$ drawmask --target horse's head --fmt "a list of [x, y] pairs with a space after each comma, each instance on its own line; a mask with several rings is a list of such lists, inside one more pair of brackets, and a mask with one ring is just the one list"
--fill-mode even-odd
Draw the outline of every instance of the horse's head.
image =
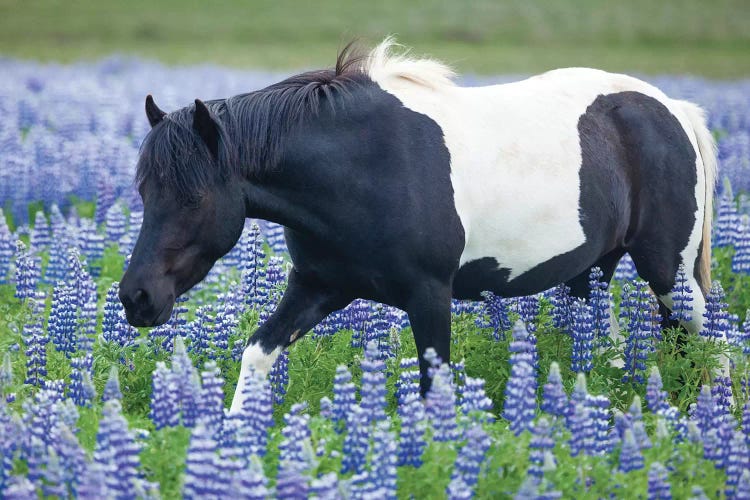
[[142, 147], [137, 170], [139, 189], [144, 205], [143, 224], [127, 269], [120, 284], [119, 298], [124, 305], [128, 322], [135, 326], [155, 326], [165, 323], [169, 318], [176, 298], [203, 279], [217, 260], [232, 248], [240, 236], [245, 221], [245, 211], [241, 183], [232, 175], [229, 163], [231, 158], [224, 130], [203, 102], [196, 100], [195, 105], [168, 115], [160, 110], [149, 96], [146, 101], [146, 113], [152, 128]]

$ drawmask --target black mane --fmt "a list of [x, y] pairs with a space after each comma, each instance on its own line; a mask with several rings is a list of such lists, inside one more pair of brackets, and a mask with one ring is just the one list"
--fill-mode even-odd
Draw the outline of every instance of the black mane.
[[260, 90], [238, 95], [225, 99], [205, 102], [217, 124], [220, 138], [218, 158], [214, 158], [205, 144], [192, 127], [195, 105], [191, 105], [166, 115], [147, 135], [142, 145], [136, 172], [136, 182], [139, 186], [148, 178], [156, 176], [162, 185], [175, 191], [182, 200], [190, 201], [199, 196], [202, 189], [216, 179], [226, 179], [233, 174], [260, 177], [278, 162], [283, 139], [295, 125], [317, 114], [323, 101], [335, 106], [334, 96], [348, 94], [351, 89], [367, 80], [362, 64], [366, 57], [350, 43], [338, 55], [335, 68], [306, 72], [289, 78]]

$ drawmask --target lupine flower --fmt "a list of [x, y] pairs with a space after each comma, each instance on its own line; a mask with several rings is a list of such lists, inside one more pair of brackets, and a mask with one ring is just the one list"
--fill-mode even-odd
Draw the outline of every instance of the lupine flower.
[[692, 413], [691, 418], [696, 424], [700, 432], [703, 433], [714, 427], [716, 421], [719, 414], [715, 401], [711, 393], [710, 387], [707, 385], [701, 386], [701, 391], [698, 397], [694, 412]]
[[668, 394], [662, 390], [662, 379], [658, 367], [654, 366], [649, 376], [646, 391], [646, 400], [649, 410], [656, 414], [666, 411], [669, 407], [669, 403], [667, 401]]
[[199, 407], [201, 399], [201, 386], [200, 379], [195, 368], [187, 354], [182, 338], [178, 336], [174, 340], [174, 345], [172, 361], [172, 372], [175, 380], [180, 381], [178, 388], [179, 393], [178, 400], [180, 405], [182, 420], [182, 424], [186, 427], [194, 427], [199, 413]]
[[668, 480], [668, 474], [666, 469], [660, 462], [655, 462], [651, 464], [648, 473], [648, 500], [671, 500], [672, 498], [671, 489]]
[[385, 419], [386, 397], [386, 390], [385, 363], [379, 359], [379, 350], [376, 342], [368, 342], [365, 349], [365, 355], [360, 364], [362, 371], [361, 406], [365, 413], [368, 425], [373, 422], [381, 421]]
[[95, 211], [94, 216], [95, 224], [100, 225], [105, 222], [107, 212], [114, 203], [115, 201], [115, 193], [113, 188], [102, 176], [98, 178], [97, 186]]
[[397, 463], [396, 448], [397, 448], [393, 434], [390, 430], [390, 420], [387, 418], [376, 423], [373, 435], [370, 465], [369, 481], [374, 484], [378, 492], [378, 498], [389, 499], [396, 499], [397, 471], [396, 467]]
[[269, 377], [275, 404], [283, 404], [286, 393], [286, 389], [289, 381], [288, 362], [288, 352], [285, 348], [280, 354], [275, 361], [269, 374]]
[[624, 282], [628, 282], [636, 279], [638, 276], [633, 260], [629, 254], [625, 254], [620, 260], [616, 268], [614, 276], [618, 281]]
[[81, 447], [70, 427], [60, 422], [55, 428], [55, 436], [53, 439], [54, 446], [57, 451], [62, 467], [63, 474], [62, 478], [70, 495], [74, 497], [78, 497], [78, 489], [88, 465], [85, 452]]
[[626, 429], [619, 459], [619, 470], [626, 473], [631, 471], [640, 469], [644, 467], [643, 456], [638, 445], [635, 440], [632, 429]]
[[312, 448], [310, 439], [311, 433], [309, 426], [310, 415], [303, 413], [306, 408], [306, 404], [295, 404], [284, 417], [285, 425], [282, 430], [283, 439], [279, 446], [279, 469], [277, 479], [277, 495], [282, 498], [306, 498], [308, 487], [308, 479], [305, 474], [313, 468]]
[[521, 318], [525, 325], [527, 330], [531, 333], [536, 332], [536, 326], [535, 322], [539, 312], [539, 301], [537, 296], [531, 295], [518, 298], [518, 307]]
[[271, 389], [268, 379], [255, 371], [251, 371], [248, 375], [243, 390], [243, 402], [240, 415], [241, 425], [238, 431], [238, 445], [243, 451], [244, 457], [248, 459], [252, 455], [264, 456], [266, 452], [269, 430], [273, 425], [273, 403]]
[[358, 404], [351, 407], [347, 416], [347, 433], [344, 441], [342, 453], [343, 456], [341, 474], [345, 474], [351, 472], [358, 474], [363, 472], [365, 468], [367, 452], [369, 445], [369, 428], [367, 425], [367, 417], [362, 409]]
[[750, 449], [741, 431], [737, 430], [732, 432], [732, 436], [729, 442], [725, 471], [727, 476], [725, 494], [727, 498], [742, 498], [736, 495], [742, 472], [747, 470], [750, 465]]
[[593, 320], [590, 307], [584, 300], [580, 299], [574, 302], [573, 301], [572, 314], [573, 323], [572, 327], [573, 347], [571, 361], [571, 370], [575, 372], [589, 372], [593, 367], [592, 361], [593, 357], [594, 339], [595, 333], [593, 329]]
[[512, 331], [512, 341], [509, 346], [509, 351], [511, 355], [510, 363], [514, 364], [522, 360], [528, 362], [535, 370], [538, 369], [538, 356], [536, 348], [537, 340], [533, 331], [527, 329], [522, 321], [518, 320], [514, 325]]
[[199, 406], [199, 412], [201, 421], [209, 428], [216, 432], [220, 429], [224, 416], [224, 396], [223, 389], [224, 381], [221, 375], [221, 371], [213, 360], [206, 363], [205, 368], [201, 374], [202, 388], [200, 393]]
[[418, 369], [418, 359], [413, 357], [411, 358], [402, 358], [400, 361], [400, 368], [399, 377], [396, 383], [395, 390], [395, 396], [399, 404], [402, 404], [406, 395], [413, 392], [418, 393], [419, 389], [420, 375]]
[[12, 476], [8, 482], [8, 484], [2, 493], [2, 497], [7, 500], [28, 500], [33, 498], [37, 498], [36, 487], [28, 478], [20, 476]]
[[31, 233], [30, 242], [30, 249], [31, 253], [40, 254], [48, 248], [51, 242], [50, 227], [42, 211], [37, 211], [35, 215], [35, 221], [33, 229]]
[[571, 329], [572, 323], [571, 311], [572, 299], [570, 295], [570, 288], [566, 285], [562, 283], [552, 289], [549, 299], [552, 305], [551, 317], [553, 326], [564, 332], [569, 333]]
[[78, 317], [76, 298], [76, 294], [72, 288], [67, 286], [63, 282], [59, 282], [54, 289], [48, 325], [48, 334], [58, 352], [64, 353], [67, 357], [71, 357], [78, 347], [77, 337]]
[[105, 341], [117, 343], [122, 346], [128, 346], [132, 345], [138, 335], [137, 330], [128, 324], [124, 314], [124, 309], [118, 297], [119, 286], [119, 282], [114, 282], [107, 291], [105, 300], [103, 321], [102, 322], [102, 336]]
[[400, 434], [398, 444], [398, 466], [411, 465], [415, 467], [420, 467], [423, 463], [421, 457], [426, 446], [424, 435], [426, 426], [425, 417], [425, 409], [417, 390], [405, 394], [399, 404], [398, 409], [398, 413], [401, 423]]
[[750, 498], [750, 472], [746, 468], [742, 473], [738, 482], [737, 486], [735, 490], [735, 498], [739, 499], [744, 498]]
[[233, 489], [238, 497], [247, 500], [265, 500], [271, 497], [270, 491], [267, 486], [267, 481], [260, 461], [256, 460], [251, 460], [248, 466], [241, 470], [235, 478], [235, 484]]
[[603, 455], [610, 452], [613, 444], [610, 437], [610, 430], [609, 423], [611, 415], [609, 410], [610, 402], [608, 398], [602, 395], [596, 396], [590, 395], [587, 399], [587, 404], [591, 421], [592, 437], [589, 445], [585, 450], [588, 455]]
[[105, 217], [105, 232], [107, 241], [116, 242], [124, 235], [127, 229], [126, 226], [127, 224], [125, 215], [123, 211], [123, 206], [119, 203], [114, 203], [107, 211]]
[[153, 373], [151, 402], [150, 405], [150, 416], [157, 430], [168, 426], [173, 427], [179, 424], [179, 405], [177, 383], [171, 371], [166, 366], [164, 362], [156, 362], [156, 368]]
[[535, 366], [537, 354], [534, 344], [525, 340], [523, 334], [526, 331], [521, 323], [517, 322], [513, 330], [515, 347], [512, 351], [510, 361], [512, 368], [505, 391], [505, 399], [503, 415], [509, 422], [511, 430], [517, 435], [526, 430], [531, 430], [536, 410], [536, 397], [537, 383]]
[[674, 285], [671, 292], [673, 303], [670, 319], [679, 321], [688, 322], [692, 320], [692, 313], [693, 309], [692, 304], [693, 299], [692, 295], [692, 291], [688, 283], [684, 265], [680, 262], [678, 269]]
[[431, 387], [426, 396], [425, 406], [428, 419], [431, 423], [433, 428], [433, 440], [439, 442], [446, 442], [454, 440], [458, 437], [458, 432], [456, 420], [456, 402], [454, 386], [452, 380], [450, 369], [447, 364], [443, 364], [438, 367], [434, 373]]
[[714, 225], [714, 235], [712, 239], [712, 243], [714, 247], [719, 248], [729, 246], [735, 243], [737, 228], [739, 224], [739, 218], [736, 205], [731, 190], [726, 189], [718, 201], [717, 214], [716, 221]]
[[719, 413], [724, 414], [728, 414], [730, 409], [730, 402], [733, 398], [732, 393], [732, 381], [730, 377], [716, 376], [713, 381], [713, 385], [711, 387], [711, 393], [718, 408]]
[[725, 338], [729, 328], [729, 318], [727, 310], [728, 306], [724, 301], [725, 297], [724, 291], [719, 281], [714, 281], [706, 298], [706, 309], [703, 315], [705, 319], [700, 334], [707, 339], [720, 339]]
[[529, 446], [529, 467], [527, 473], [534, 476], [541, 478], [543, 474], [544, 457], [545, 451], [550, 451], [554, 449], [555, 441], [552, 436], [553, 431], [549, 421], [546, 417], [542, 416], [537, 421], [532, 430], [532, 437]]
[[338, 500], [341, 496], [339, 489], [338, 476], [334, 473], [328, 473], [312, 480], [310, 484], [309, 492], [314, 498], [318, 498], [322, 500]]
[[121, 413], [121, 406], [118, 399], [110, 399], [105, 402], [102, 417], [99, 424], [94, 455], [94, 462], [100, 466], [105, 473], [104, 478], [108, 494], [120, 498], [134, 498], [133, 491], [141, 480], [138, 471], [140, 447], [134, 438], [133, 434], [128, 428], [127, 422]]
[[332, 420], [335, 422], [345, 422], [353, 406], [356, 405], [356, 389], [353, 383], [351, 374], [345, 365], [337, 365], [336, 372], [334, 379], [334, 386], [333, 391], [334, 395], [332, 413]]
[[482, 293], [482, 297], [484, 298], [482, 314], [477, 320], [477, 326], [484, 328], [493, 328], [493, 338], [498, 341], [503, 337], [503, 333], [512, 327], [508, 317], [508, 308], [505, 299], [491, 292], [487, 291]]
[[103, 402], [109, 401], [114, 399], [118, 400], [122, 400], [122, 394], [120, 388], [119, 376], [119, 372], [117, 366], [112, 366], [110, 370], [109, 376], [103, 391], [102, 398]]
[[569, 443], [571, 456], [576, 456], [588, 449], [593, 433], [593, 429], [590, 424], [589, 409], [585, 403], [581, 402], [576, 402], [572, 407], [568, 417], [568, 428], [571, 434]]
[[556, 362], [552, 362], [550, 366], [547, 382], [543, 388], [543, 397], [541, 405], [541, 410], [555, 417], [567, 417], [569, 406], [568, 399], [563, 386], [559, 366]]
[[30, 253], [26, 251], [26, 247], [20, 240], [16, 242], [15, 265], [15, 273], [14, 280], [16, 287], [15, 297], [22, 300], [34, 297], [38, 281], [40, 277], [39, 266], [36, 260]]
[[278, 472], [276, 480], [276, 497], [291, 500], [307, 500], [309, 491], [308, 477], [299, 470], [292, 468], [283, 467]]
[[91, 370], [93, 363], [93, 358], [91, 354], [77, 357], [71, 359], [71, 374], [70, 395], [76, 405], [83, 407], [90, 407], [92, 402], [96, 397], [96, 391], [91, 378]]
[[46, 352], [47, 336], [43, 333], [41, 316], [38, 316], [24, 327], [23, 335], [26, 346], [27, 366], [27, 371], [25, 383], [36, 386], [41, 386], [47, 373], [46, 365], [47, 361]]
[[0, 208], [0, 284], [6, 284], [14, 251], [14, 241], [13, 236], [8, 227], [6, 221], [2, 208]]
[[610, 330], [610, 318], [611, 296], [608, 283], [601, 281], [603, 274], [602, 269], [595, 267], [591, 269], [588, 283], [590, 292], [589, 296], [590, 312], [592, 316], [592, 326], [596, 345], [601, 345], [609, 338]]
[[213, 437], [214, 431], [202, 421], [194, 427], [185, 459], [185, 476], [183, 490], [183, 496], [187, 499], [200, 499], [208, 497], [217, 498], [222, 488], [220, 484], [218, 463], [217, 445]]
[[461, 407], [464, 414], [468, 415], [474, 412], [483, 412], [482, 417], [484, 421], [493, 420], [492, 415], [489, 413], [492, 409], [492, 402], [487, 396], [484, 389], [485, 381], [482, 379], [466, 377], [464, 385]]
[[[649, 352], [653, 349], [652, 338], [652, 333], [654, 329], [652, 309], [652, 300], [655, 300], [648, 290], [646, 283], [642, 281], [636, 281], [628, 300], [629, 309], [628, 334], [625, 345], [624, 355], [625, 373], [623, 377], [623, 382], [634, 381], [641, 384], [644, 380], [643, 373], [646, 368], [646, 360]], [[625, 292], [625, 287], [623, 287], [623, 295]]]

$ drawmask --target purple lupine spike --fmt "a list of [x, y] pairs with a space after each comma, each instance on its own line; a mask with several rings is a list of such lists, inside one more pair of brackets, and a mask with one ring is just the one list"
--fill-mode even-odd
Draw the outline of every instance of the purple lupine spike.
[[279, 459], [280, 467], [290, 467], [302, 471], [307, 471], [312, 467], [310, 452], [312, 448], [310, 443], [311, 433], [309, 426], [310, 416], [305, 412], [307, 408], [306, 403], [294, 404], [290, 409], [289, 413], [285, 414], [284, 420], [285, 425], [282, 430], [283, 439], [279, 446]]
[[680, 262], [678, 269], [674, 285], [671, 292], [673, 303], [670, 319], [683, 322], [688, 322], [692, 320], [692, 313], [693, 309], [692, 304], [693, 298], [691, 289], [688, 283], [684, 265]]
[[585, 452], [589, 448], [591, 436], [593, 433], [590, 425], [589, 408], [585, 403], [580, 402], [572, 403], [572, 409], [569, 414], [567, 421], [568, 428], [571, 434], [569, 442], [571, 456], [578, 456], [581, 452]]
[[725, 494], [726, 498], [741, 498], [737, 493], [737, 489], [742, 473], [750, 468], [750, 448], [746, 442], [745, 437], [740, 430], [732, 431], [728, 452], [726, 459], [725, 470], [727, 478], [726, 481]]
[[590, 311], [592, 318], [592, 328], [596, 345], [600, 346], [609, 340], [611, 315], [611, 294], [609, 291], [609, 283], [601, 281], [604, 272], [598, 267], [593, 267], [589, 275], [589, 282], [588, 282], [590, 293], [589, 297]]
[[737, 233], [737, 237], [734, 244], [734, 254], [732, 257], [732, 272], [739, 274], [750, 274], [750, 224], [748, 224], [747, 216], [744, 216], [745, 220], [739, 226]]
[[536, 322], [539, 311], [539, 298], [535, 295], [530, 295], [528, 296], [523, 296], [518, 299], [519, 312], [521, 319], [524, 323], [527, 330], [531, 333], [536, 331]]
[[284, 467], [279, 470], [276, 480], [276, 497], [291, 500], [307, 500], [309, 493], [309, 478], [299, 470], [292, 468], [288, 468]]
[[86, 453], [81, 447], [78, 441], [70, 428], [64, 424], [60, 424], [55, 427], [55, 437], [53, 441], [58, 454], [62, 468], [62, 478], [71, 497], [78, 498], [80, 484], [87, 467]]
[[124, 347], [132, 345], [138, 336], [138, 331], [127, 323], [124, 312], [124, 309], [118, 297], [119, 286], [119, 282], [114, 282], [107, 291], [105, 299], [103, 320], [102, 323], [102, 337], [104, 341], [116, 343]]
[[563, 418], [567, 417], [569, 406], [568, 398], [563, 387], [562, 379], [559, 366], [556, 362], [552, 362], [550, 366], [547, 382], [544, 386], [543, 391], [543, 397], [541, 405], [541, 410], [554, 417], [559, 418]]
[[722, 339], [726, 337], [729, 329], [729, 323], [728, 306], [725, 301], [725, 295], [723, 289], [719, 281], [714, 281], [706, 298], [706, 309], [703, 315], [704, 319], [703, 327], [700, 333], [705, 339]]
[[732, 381], [730, 377], [716, 376], [713, 381], [713, 385], [711, 387], [712, 396], [717, 404], [718, 410], [721, 414], [727, 414], [730, 410], [730, 403], [733, 399], [732, 390]]
[[80, 328], [77, 337], [77, 349], [85, 353], [92, 353], [93, 347], [97, 332], [98, 317], [98, 306], [96, 301], [87, 301], [79, 312], [79, 322]]
[[487, 396], [484, 389], [485, 385], [485, 380], [467, 376], [465, 381], [461, 409], [465, 415], [469, 415], [475, 412], [481, 412], [479, 419], [482, 421], [492, 421], [493, 417], [490, 413], [493, 406], [492, 402]]
[[646, 359], [653, 348], [652, 337], [654, 329], [652, 323], [653, 319], [652, 302], [655, 298], [651, 295], [645, 282], [639, 280], [635, 282], [630, 299], [630, 315], [628, 323], [628, 334], [626, 338], [624, 354], [625, 371], [623, 382], [634, 381], [641, 384], [644, 380], [643, 373], [646, 369]]
[[27, 500], [37, 498], [36, 487], [27, 477], [19, 476], [11, 476], [7, 485], [0, 496], [6, 500]]
[[78, 323], [78, 305], [76, 302], [76, 294], [72, 287], [67, 286], [64, 282], [59, 282], [54, 289], [48, 324], [48, 334], [58, 352], [64, 353], [69, 359], [77, 349], [78, 345], [77, 335]]
[[405, 394], [399, 404], [398, 409], [398, 413], [401, 424], [400, 433], [398, 444], [398, 466], [409, 465], [419, 468], [422, 464], [422, 455], [426, 446], [425, 437], [426, 424], [425, 419], [425, 409], [417, 388], [417, 391], [412, 391]]
[[26, 246], [19, 239], [16, 243], [15, 262], [15, 272], [14, 281], [16, 288], [15, 297], [21, 300], [34, 298], [40, 275], [38, 261], [26, 250]]
[[288, 350], [284, 349], [280, 354], [275, 361], [269, 373], [269, 379], [271, 386], [274, 399], [274, 403], [279, 405], [283, 404], [287, 390], [289, 379], [288, 362], [289, 364]]
[[[356, 405], [356, 390], [355, 386], [352, 382], [352, 378], [351, 374], [345, 365], [337, 365], [336, 372], [334, 379], [334, 386], [333, 391], [334, 395], [332, 413], [332, 420], [336, 423], [345, 422], [353, 406]], [[337, 428], [337, 430], [342, 430], [341, 424]]]
[[74, 284], [75, 301], [78, 308], [83, 308], [88, 301], [97, 301], [96, 290], [96, 285], [90, 275], [85, 268], [85, 262], [81, 262], [81, 257], [77, 248], [73, 247], [68, 251], [68, 274], [65, 279], [66, 282]]
[[214, 360], [206, 362], [205, 368], [201, 373], [201, 388], [199, 403], [199, 412], [201, 421], [208, 427], [216, 433], [221, 427], [224, 416], [224, 394], [223, 390], [224, 382], [220, 370]]
[[120, 388], [119, 375], [119, 371], [117, 366], [111, 366], [109, 376], [104, 389], [102, 396], [102, 401], [104, 402], [112, 400], [122, 400], [122, 394]]
[[700, 394], [697, 399], [695, 410], [691, 416], [691, 418], [696, 424], [700, 432], [704, 433], [713, 428], [718, 417], [719, 413], [716, 403], [711, 393], [710, 385], [702, 385]]
[[648, 473], [648, 487], [647, 500], [672, 500], [671, 488], [668, 479], [668, 473], [666, 468], [659, 462], [653, 462], [650, 467]]
[[483, 308], [480, 316], [477, 320], [477, 326], [484, 328], [493, 328], [493, 338], [497, 341], [504, 337], [504, 332], [511, 328], [511, 324], [508, 315], [508, 307], [505, 299], [491, 292], [487, 291], [482, 293], [483, 300]]
[[634, 262], [629, 254], [625, 254], [619, 261], [614, 274], [615, 279], [622, 282], [626, 282], [634, 280], [638, 277]]
[[544, 473], [544, 462], [545, 452], [554, 450], [555, 442], [553, 435], [553, 429], [549, 421], [546, 417], [542, 416], [537, 421], [532, 430], [532, 437], [529, 446], [530, 451], [529, 456], [529, 467], [527, 473], [529, 475], [535, 476], [541, 479]]
[[643, 469], [644, 465], [644, 460], [640, 448], [636, 442], [632, 429], [627, 429], [625, 432], [619, 459], [619, 471], [626, 473], [635, 470]]
[[456, 420], [456, 404], [455, 391], [449, 367], [447, 364], [441, 364], [435, 371], [433, 377], [431, 387], [426, 396], [425, 406], [428, 419], [431, 423], [433, 428], [433, 440], [439, 442], [446, 442], [455, 440], [458, 436], [458, 430]]
[[268, 488], [268, 481], [263, 470], [261, 462], [256, 459], [252, 459], [248, 466], [242, 469], [235, 477], [233, 489], [237, 496], [245, 500], [266, 500], [272, 496]]
[[572, 316], [573, 322], [572, 329], [573, 347], [571, 361], [571, 370], [574, 372], [582, 372], [586, 373], [590, 372], [593, 367], [593, 359], [594, 341], [595, 333], [593, 329], [593, 319], [590, 306], [583, 299], [579, 299], [573, 302], [572, 309]]
[[550, 299], [552, 306], [551, 316], [553, 326], [562, 332], [569, 333], [572, 325], [571, 310], [572, 299], [570, 295], [570, 288], [566, 285], [562, 283], [553, 289]]
[[716, 222], [714, 226], [714, 234], [712, 239], [712, 243], [715, 248], [719, 248], [734, 245], [736, 238], [736, 233], [739, 222], [739, 218], [736, 204], [732, 195], [731, 190], [725, 190], [718, 202]]
[[96, 224], [100, 225], [105, 222], [107, 210], [115, 203], [115, 192], [113, 187], [105, 180], [104, 176], [98, 177], [96, 195], [96, 202], [94, 218]]
[[267, 448], [269, 430], [273, 425], [273, 402], [271, 389], [268, 379], [259, 373], [252, 371], [248, 374], [243, 390], [243, 401], [241, 411], [239, 416], [242, 422], [238, 432], [238, 446], [242, 449], [243, 455], [247, 460], [251, 455], [264, 456]]
[[648, 408], [653, 413], [658, 414], [667, 411], [670, 405], [667, 401], [668, 394], [662, 390], [663, 386], [661, 376], [658, 367], [654, 366], [649, 376], [646, 391], [646, 400]]
[[399, 404], [402, 404], [406, 395], [413, 392], [419, 392], [419, 379], [418, 362], [417, 358], [414, 357], [410, 358], [402, 358], [400, 361], [400, 368], [399, 377], [396, 383], [395, 390], [395, 395]]
[[64, 281], [68, 273], [68, 269], [67, 256], [70, 249], [64, 240], [59, 240], [57, 236], [51, 245], [49, 252], [49, 259], [45, 270], [44, 281], [48, 283], [56, 283], [59, 281]]
[[509, 346], [509, 351], [511, 354], [511, 364], [515, 363], [522, 360], [528, 362], [535, 370], [538, 369], [538, 354], [536, 348], [537, 340], [535, 334], [526, 328], [522, 320], [518, 320], [514, 325], [512, 331], [512, 341]]
[[50, 227], [44, 215], [43, 211], [37, 211], [35, 215], [35, 222], [30, 237], [30, 246], [29, 246], [31, 253], [38, 255], [45, 251], [50, 246], [51, 238]]
[[174, 377], [172, 372], [166, 366], [165, 362], [157, 362], [156, 367], [153, 373], [151, 401], [150, 404], [150, 416], [157, 430], [167, 427], [173, 427], [179, 424], [179, 417], [178, 382]]
[[332, 472], [321, 476], [312, 480], [310, 484], [309, 493], [315, 498], [322, 500], [337, 500], [342, 497], [339, 488], [338, 476]]
[[460, 450], [457, 456], [451, 478], [451, 482], [456, 481], [459, 477], [469, 490], [473, 490], [478, 481], [480, 470], [486, 454], [490, 447], [491, 441], [489, 437], [479, 424], [473, 424], [466, 432], [466, 443]]
[[364, 472], [369, 444], [369, 429], [366, 423], [368, 419], [359, 405], [355, 405], [350, 408], [346, 421], [347, 425], [347, 433], [344, 440], [342, 454], [343, 456], [341, 474], [345, 474], [351, 472], [358, 474]]
[[13, 258], [14, 252], [14, 238], [8, 227], [2, 208], [0, 208], [0, 284], [4, 284], [8, 282], [8, 276]]
[[365, 349], [364, 356], [360, 364], [362, 371], [361, 406], [365, 413], [367, 424], [384, 420], [386, 416], [385, 412], [386, 404], [386, 388], [385, 363], [380, 358], [378, 346], [377, 342], [368, 342]]
[[182, 337], [177, 336], [174, 341], [172, 361], [172, 373], [176, 381], [178, 381], [178, 399], [181, 412], [182, 424], [186, 427], [194, 427], [198, 416], [201, 397], [201, 387], [200, 378], [190, 358], [188, 357]]
[[67, 495], [67, 490], [63, 476], [64, 475], [57, 452], [51, 446], [48, 453], [46, 466], [44, 472], [44, 481], [42, 485], [42, 492], [45, 497], [60, 498], [65, 498]]
[[25, 383], [31, 385], [39, 387], [43, 384], [44, 377], [47, 375], [47, 366], [46, 348], [48, 337], [44, 334], [42, 324], [43, 319], [41, 315], [37, 315], [33, 320], [25, 325], [23, 331], [23, 337], [26, 347], [25, 354], [27, 358], [27, 370]]
[[393, 500], [397, 499], [397, 461], [396, 450], [397, 448], [393, 433], [390, 430], [390, 420], [387, 418], [376, 423], [373, 435], [370, 465], [369, 481], [374, 484], [378, 491], [378, 498]]
[[112, 242], [118, 242], [127, 231], [127, 220], [121, 203], [117, 202], [109, 207], [105, 215], [105, 233], [107, 241]]
[[590, 425], [591, 429], [591, 438], [585, 451], [589, 455], [605, 455], [611, 452], [613, 446], [609, 424], [611, 415], [609, 410], [610, 404], [609, 398], [603, 395], [595, 396], [590, 395], [587, 399], [587, 404], [591, 421]]
[[71, 359], [71, 373], [70, 396], [77, 406], [84, 407], [90, 407], [93, 401], [96, 397], [96, 391], [91, 378], [91, 371], [93, 363], [93, 357], [91, 353]]
[[750, 498], [750, 470], [746, 469], [742, 473], [739, 480], [735, 490], [735, 498], [739, 499], [742, 498]]
[[217, 443], [213, 438], [214, 430], [202, 420], [194, 427], [185, 459], [185, 473], [183, 487], [183, 498], [188, 499], [218, 498], [221, 490], [219, 470], [218, 466]]
[[134, 498], [133, 491], [141, 480], [138, 470], [140, 447], [133, 434], [128, 428], [127, 422], [121, 413], [120, 400], [112, 399], [104, 402], [103, 415], [99, 423], [94, 454], [94, 462], [101, 467], [105, 475], [105, 483], [108, 495], [118, 498]]

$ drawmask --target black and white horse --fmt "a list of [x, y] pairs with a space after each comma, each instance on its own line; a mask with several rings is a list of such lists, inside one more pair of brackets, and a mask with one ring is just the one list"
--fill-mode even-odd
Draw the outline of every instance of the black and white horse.
[[[645, 82], [627, 76], [580, 68], [555, 70], [517, 83], [469, 88], [455, 85], [451, 70], [436, 61], [394, 55], [390, 39], [360, 58], [344, 50], [334, 69], [301, 74], [256, 92], [194, 105], [166, 114], [148, 97], [145, 108], [152, 128], [143, 145], [136, 173], [145, 209], [143, 226], [119, 291], [131, 325], [156, 326], [169, 319], [175, 298], [203, 279], [216, 260], [235, 246], [247, 216], [283, 223], [293, 267], [286, 292], [276, 311], [248, 340], [232, 410], [240, 408], [240, 389], [251, 366], [265, 373], [280, 352], [332, 312], [359, 298], [373, 299], [407, 311], [420, 357], [430, 345], [444, 361], [450, 358], [450, 298], [477, 299], [485, 289], [505, 297], [537, 293], [564, 281], [576, 296], [586, 296], [589, 268], [599, 266], [608, 282], [620, 258], [629, 251], [640, 274], [668, 308], [678, 265], [684, 262], [693, 294], [693, 320], [685, 326], [693, 333], [701, 327], [705, 293], [709, 286], [711, 208], [716, 167], [714, 143], [699, 107], [671, 98]], [[422, 390], [428, 387], [425, 360], [421, 360]]]

